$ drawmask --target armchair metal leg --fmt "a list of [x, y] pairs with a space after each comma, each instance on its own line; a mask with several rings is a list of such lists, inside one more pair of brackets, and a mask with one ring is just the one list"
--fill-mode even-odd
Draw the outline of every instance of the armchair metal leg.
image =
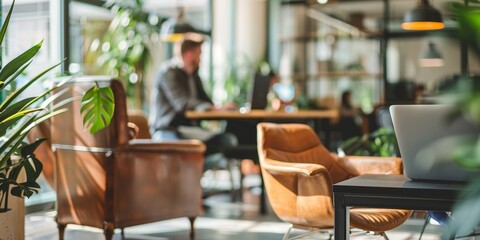
[[389, 239], [385, 232], [380, 232], [382, 233], [378, 233], [386, 240], [390, 240]]
[[121, 239], [124, 240], [125, 238], [124, 228], [121, 228]]
[[288, 230], [284, 235], [284, 236], [282, 240], [288, 240], [289, 239], [289, 235], [293, 227], [292, 225], [291, 225]]
[[430, 215], [427, 214], [426, 218], [425, 219], [424, 226], [423, 224], [422, 229], [420, 233], [419, 240], [421, 240], [421, 239], [426, 228], [426, 227], [430, 221], [431, 217], [430, 219]]
[[[329, 235], [329, 238], [327, 239], [331, 240], [333, 236], [333, 232], [331, 231], [319, 229], [317, 230], [313, 230], [303, 234], [296, 236], [292, 238], [289, 238], [290, 233], [293, 228], [293, 225], [291, 225], [288, 230], [285, 234], [283, 238], [283, 240], [292, 240], [301, 239], [307, 236], [309, 236], [318, 233], [324, 233]], [[309, 239], [308, 237], [307, 239]]]

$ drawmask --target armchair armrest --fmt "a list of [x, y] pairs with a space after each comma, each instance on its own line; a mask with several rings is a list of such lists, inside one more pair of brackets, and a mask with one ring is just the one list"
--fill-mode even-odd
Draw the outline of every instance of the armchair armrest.
[[201, 141], [197, 140], [187, 140], [165, 141], [153, 141], [149, 139], [134, 139], [130, 140], [128, 145], [124, 146], [124, 150], [129, 151], [133, 151], [156, 152], [172, 152], [191, 153], [195, 153], [204, 154], [206, 147]]
[[[266, 158], [261, 164], [265, 186], [271, 206], [277, 216], [284, 221], [288, 220], [301, 223], [305, 222], [318, 221], [317, 217], [325, 212], [328, 216], [329, 209], [332, 209], [332, 183], [327, 169], [323, 166], [318, 164], [298, 163], [284, 162]], [[330, 211], [331, 218], [333, 219], [333, 212]]]
[[127, 125], [129, 137], [131, 139], [136, 139], [138, 136], [139, 132], [139, 128], [135, 123], [129, 122], [128, 121]]
[[308, 176], [313, 176], [319, 174], [329, 174], [327, 169], [321, 165], [317, 164], [303, 163], [295, 163], [279, 161], [267, 158], [262, 164], [262, 168], [274, 175], [281, 174], [291, 175], [300, 174]]
[[342, 167], [347, 171], [352, 174], [356, 176], [366, 174], [403, 174], [403, 167], [401, 158], [395, 157], [386, 157], [364, 156], [346, 156], [337, 160]]

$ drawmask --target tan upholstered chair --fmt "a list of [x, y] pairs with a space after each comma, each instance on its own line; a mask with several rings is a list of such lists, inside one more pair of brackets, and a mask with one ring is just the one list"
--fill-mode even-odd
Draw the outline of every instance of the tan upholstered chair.
[[64, 230], [67, 224], [75, 224], [89, 226], [103, 229], [107, 240], [111, 239], [115, 229], [119, 228], [123, 230], [126, 227], [180, 217], [188, 217], [191, 224], [191, 239], [194, 235], [193, 227], [194, 219], [202, 213], [200, 180], [203, 166], [204, 143], [194, 140], [186, 140], [170, 142], [153, 142], [145, 139], [141, 140], [131, 139], [127, 125], [126, 99], [124, 89], [119, 81], [107, 79], [93, 79], [86, 78], [64, 85], [68, 90], [65, 97], [69, 98], [81, 96], [93, 84], [92, 80], [96, 80], [100, 86], [110, 85], [115, 95], [115, 114], [109, 127], [93, 135], [84, 129], [78, 100], [67, 105], [68, 111], [51, 119], [52, 143], [56, 160], [57, 221], [61, 240], [64, 235]]
[[[292, 224], [294, 228], [299, 228], [313, 230], [329, 229], [334, 227], [334, 210], [332, 194], [332, 184], [359, 175], [368, 173], [391, 174], [400, 174], [402, 170], [401, 160], [397, 158], [363, 157], [353, 157], [339, 158], [329, 152], [322, 144], [315, 133], [309, 126], [302, 124], [283, 124], [261, 123], [257, 125], [259, 159], [267, 195], [274, 212], [281, 220]], [[352, 227], [379, 233], [385, 236], [383, 232], [399, 226], [410, 216], [411, 210], [371, 209], [352, 208], [350, 212], [350, 223]], [[284, 239], [288, 238], [290, 230], [285, 235]]]

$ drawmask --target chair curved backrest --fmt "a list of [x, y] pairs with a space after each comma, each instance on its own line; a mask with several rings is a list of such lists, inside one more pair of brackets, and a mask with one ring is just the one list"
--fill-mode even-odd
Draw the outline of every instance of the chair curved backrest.
[[[332, 184], [363, 173], [400, 173], [401, 160], [397, 158], [363, 157], [341, 158], [329, 152], [323, 145], [311, 127], [304, 124], [285, 124], [259, 123], [257, 127], [258, 152], [262, 174], [268, 198], [274, 212], [283, 221], [292, 223], [294, 227], [312, 229], [332, 228], [334, 223], [334, 212], [332, 190]], [[398, 226], [408, 218], [411, 212], [407, 210], [381, 210], [373, 211], [357, 208], [351, 210], [351, 226], [365, 230], [382, 232]], [[365, 159], [363, 164], [361, 158]]]
[[[67, 224], [77, 224], [104, 229], [106, 239], [111, 239], [114, 229], [180, 217], [190, 217], [193, 228], [193, 219], [202, 213], [200, 180], [203, 170], [203, 155], [205, 148], [203, 143], [193, 140], [186, 140], [171, 142], [154, 142], [147, 140], [130, 140], [127, 115], [125, 90], [118, 80], [93, 78], [81, 78], [63, 85], [58, 91], [66, 91], [62, 96], [67, 99], [78, 98], [96, 82], [100, 87], [108, 86], [112, 89], [115, 100], [114, 115], [108, 127], [92, 135], [83, 126], [79, 101], [70, 101], [65, 107], [69, 111], [51, 118], [51, 134], [56, 162], [57, 220], [62, 240], [63, 230]], [[63, 102], [62, 98], [55, 102]]]
[[325, 167], [330, 174], [333, 184], [345, 180], [353, 176], [343, 169], [336, 160], [337, 157], [331, 154], [323, 144], [315, 133], [308, 125], [302, 124], [275, 124], [263, 123], [259, 125], [259, 137], [258, 141], [261, 147], [263, 158], [260, 158], [261, 163], [270, 159], [274, 159], [278, 161], [297, 163], [304, 163], [319, 164]]

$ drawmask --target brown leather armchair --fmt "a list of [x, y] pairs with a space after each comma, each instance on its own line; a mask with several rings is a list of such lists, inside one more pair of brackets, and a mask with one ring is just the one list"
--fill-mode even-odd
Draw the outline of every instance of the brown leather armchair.
[[[258, 150], [261, 169], [268, 198], [274, 212], [281, 220], [292, 224], [294, 228], [314, 230], [334, 228], [334, 210], [332, 194], [332, 184], [359, 175], [368, 173], [389, 174], [401, 174], [402, 168], [401, 159], [397, 158], [363, 157], [350, 157], [340, 158], [330, 153], [322, 144], [315, 133], [309, 126], [302, 124], [284, 124], [262, 123], [257, 125], [258, 143]], [[350, 213], [350, 223], [352, 227], [375, 232], [384, 235], [384, 231], [395, 228], [407, 220], [412, 211], [404, 210], [351, 208]], [[284, 239], [288, 238], [290, 230], [286, 234]]]
[[124, 229], [126, 227], [180, 217], [188, 217], [191, 224], [190, 238], [194, 237], [194, 219], [203, 213], [200, 180], [203, 168], [204, 143], [194, 140], [187, 140], [167, 142], [154, 142], [144, 139], [130, 139], [129, 129], [127, 125], [126, 96], [120, 81], [107, 79], [91, 79], [87, 78], [68, 83], [61, 89], [68, 88], [64, 96], [69, 98], [81, 96], [95, 81], [101, 86], [111, 86], [115, 97], [115, 113], [110, 125], [104, 130], [92, 135], [83, 127], [78, 100], [67, 104], [68, 111], [51, 119], [51, 129], [52, 145], [56, 160], [57, 222], [61, 240], [64, 236], [64, 230], [67, 224], [79, 224], [103, 229], [106, 240], [111, 239], [116, 228]]

